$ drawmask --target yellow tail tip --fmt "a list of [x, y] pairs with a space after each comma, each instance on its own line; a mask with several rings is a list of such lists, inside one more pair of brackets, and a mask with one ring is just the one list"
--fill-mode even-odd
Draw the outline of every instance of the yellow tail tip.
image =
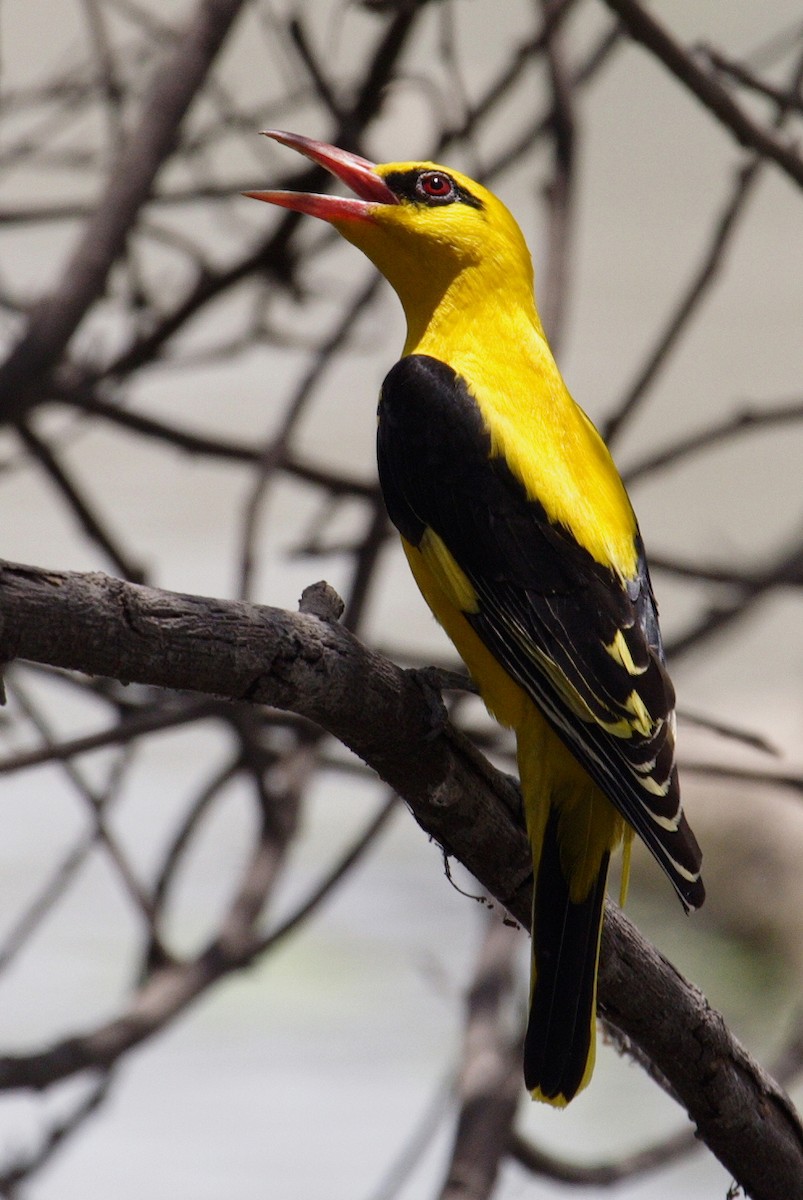
[[547, 1095], [540, 1086], [528, 1089], [533, 1101], [547, 1104], [553, 1107], [563, 1109], [588, 1086], [593, 1075], [596, 1055], [596, 1029], [594, 1028], [584, 1072], [577, 1087], [568, 1094], [561, 1090], [557, 1094]]
[[538, 1088], [530, 1090], [530, 1095], [533, 1101], [544, 1103], [556, 1108], [565, 1108], [573, 1097], [567, 1097], [561, 1094], [554, 1096], [547, 1096]]

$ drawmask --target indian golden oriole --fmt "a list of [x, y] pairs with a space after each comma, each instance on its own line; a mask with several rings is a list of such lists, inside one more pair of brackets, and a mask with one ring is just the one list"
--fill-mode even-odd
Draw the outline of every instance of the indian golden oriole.
[[535, 1098], [563, 1107], [588, 1083], [594, 1064], [597, 964], [610, 852], [637, 831], [667, 875], [687, 911], [704, 902], [700, 849], [682, 811], [674, 755], [674, 692], [666, 670], [652, 588], [638, 526], [623, 484], [599, 434], [571, 397], [553, 359], [536, 309], [532, 263], [522, 233], [509, 211], [491, 192], [460, 173], [430, 162], [373, 163], [349, 152], [293, 134], [267, 130], [267, 136], [301, 153], [351, 187], [353, 198], [273, 190], [248, 195], [325, 220], [369, 257], [398, 293], [408, 322], [403, 355], [385, 378], [379, 399], [378, 464], [384, 498], [420, 591], [465, 662], [491, 714], [516, 733], [518, 765], [534, 873], [531, 1002], [524, 1051], [525, 1083]]

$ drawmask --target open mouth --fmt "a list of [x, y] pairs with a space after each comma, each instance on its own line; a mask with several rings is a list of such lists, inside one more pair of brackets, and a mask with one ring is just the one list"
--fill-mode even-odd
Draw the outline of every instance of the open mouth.
[[315, 216], [328, 221], [372, 221], [378, 205], [397, 205], [400, 201], [376, 172], [376, 164], [359, 156], [330, 145], [295, 134], [276, 130], [265, 130], [264, 135], [299, 152], [315, 163], [323, 167], [355, 192], [355, 197], [340, 197], [323, 194], [283, 191], [255, 191], [244, 193], [249, 197], [265, 201], [298, 212]]

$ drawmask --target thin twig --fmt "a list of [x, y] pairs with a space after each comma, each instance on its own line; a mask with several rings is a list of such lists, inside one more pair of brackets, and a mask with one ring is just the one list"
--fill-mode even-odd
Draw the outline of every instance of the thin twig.
[[74, 1106], [68, 1115], [54, 1122], [41, 1138], [39, 1146], [33, 1151], [0, 1174], [0, 1195], [11, 1200], [17, 1196], [19, 1186], [49, 1162], [57, 1150], [97, 1111], [108, 1096], [113, 1078], [113, 1071], [105, 1070], [91, 1085], [86, 1093]]
[[701, 45], [697, 54], [704, 55], [715, 69], [728, 76], [741, 85], [773, 101], [779, 106], [789, 105], [790, 110], [803, 111], [803, 97], [791, 95], [781, 87], [760, 78], [743, 63], [739, 63], [724, 54], [715, 46]]
[[[698, 453], [736, 440], [760, 430], [793, 425], [803, 420], [803, 401], [766, 407], [750, 406], [727, 416], [719, 422], [700, 431], [679, 439], [674, 443], [646, 456], [622, 472], [623, 478], [629, 484], [648, 475], [652, 476], [661, 470], [687, 460]], [[624, 402], [632, 407], [632, 403], [629, 399]], [[614, 430], [619, 426], [612, 422], [613, 426]], [[619, 411], [623, 414], [624, 406]]]
[[738, 171], [730, 193], [717, 219], [705, 253], [680, 297], [663, 330], [619, 402], [615, 411], [602, 426], [602, 435], [611, 447], [648, 393], [649, 388], [667, 362], [717, 278], [748, 202], [756, 186], [764, 162], [756, 157]]
[[[154, 912], [152, 900], [136, 876], [125, 854], [105, 823], [105, 813], [119, 790], [124, 759], [120, 759], [104, 792], [98, 793], [87, 783], [78, 767], [68, 758], [60, 762], [60, 768], [88, 809], [94, 842], [102, 846], [114, 866], [125, 889], [148, 929], [152, 929]], [[15, 679], [7, 684], [10, 693], [29, 722], [33, 725], [48, 749], [55, 744], [55, 735], [50, 723], [19, 680]], [[46, 910], [41, 898], [34, 908], [40, 918]], [[62, 886], [67, 884], [69, 876], [61, 870], [59, 877]], [[46, 889], [52, 903], [59, 889]], [[32, 925], [30, 917], [21, 923], [30, 931]], [[4, 958], [8, 961], [8, 942]]]
[[700, 1143], [692, 1129], [683, 1129], [663, 1141], [613, 1161], [588, 1164], [576, 1163], [542, 1150], [519, 1134], [513, 1134], [510, 1143], [510, 1152], [513, 1159], [530, 1174], [574, 1187], [611, 1187], [664, 1167], [699, 1148]]
[[[731, 195], [726, 201], [715, 224], [706, 253], [680, 297], [662, 333], [618, 405], [617, 409], [603, 426], [603, 437], [611, 445], [643, 400], [659, 371], [663, 368], [717, 277], [725, 261], [725, 255], [760, 177], [765, 158], [758, 153], [737, 172]], [[775, 129], [781, 129], [788, 115], [792, 97], [797, 95], [803, 76], [803, 55], [796, 63], [785, 100], [777, 109], [774, 121]]]
[[67, 503], [87, 537], [100, 548], [117, 571], [125, 578], [133, 582], [145, 582], [145, 570], [128, 557], [84, 495], [78, 485], [59, 461], [54, 450], [26, 422], [21, 422], [16, 426], [19, 437], [33, 458], [38, 461]]
[[342, 881], [373, 844], [392, 816], [398, 809], [398, 797], [394, 794], [389, 794], [359, 836], [302, 903], [278, 926], [264, 935], [257, 945], [256, 952], [260, 954], [273, 948], [307, 920]]
[[666, 648], [668, 656], [675, 659], [692, 649], [715, 634], [719, 635], [736, 621], [744, 620], [756, 605], [768, 592], [798, 579], [803, 569], [803, 544], [799, 543], [779, 554], [774, 562], [762, 572], [754, 574], [732, 600], [711, 606], [705, 614], [684, 633], [668, 640]]
[[[568, 308], [568, 286], [574, 217], [575, 183], [575, 164], [577, 160], [577, 126], [574, 109], [574, 91], [567, 67], [559, 29], [553, 26], [546, 41], [546, 59], [552, 96], [552, 105], [549, 120], [551, 129], [553, 166], [552, 175], [545, 188], [547, 208], [547, 230], [545, 266], [540, 294], [540, 309], [543, 323], [554, 353], [559, 354]], [[545, 19], [555, 7], [554, 0], [541, 0]]]
[[24, 334], [0, 369], [0, 411], [5, 420], [18, 418], [33, 400], [42, 381], [47, 378], [86, 313], [103, 292], [109, 272], [125, 246], [134, 218], [149, 196], [155, 176], [174, 146], [177, 128], [196, 95], [243, 4], [243, 0], [199, 0], [189, 24], [154, 77], [136, 130], [125, 144], [98, 205], [54, 290], [33, 308]]
[[716, 76], [702, 70], [695, 56], [678, 42], [653, 15], [635, 0], [602, 0], [620, 18], [634, 39], [642, 44], [668, 68], [734, 136], [741, 145], [757, 152], [762, 159], [773, 161], [797, 184], [803, 186], [803, 161], [793, 140], [780, 138], [776, 132], [758, 123], [738, 105]]
[[63, 761], [112, 746], [123, 746], [140, 737], [188, 724], [220, 713], [220, 702], [208, 697], [190, 699], [165, 696], [158, 704], [144, 706], [141, 710], [125, 715], [112, 727], [97, 733], [53, 742], [46, 746], [31, 750], [20, 751], [0, 761], [0, 776], [55, 762]]
[[281, 468], [288, 453], [295, 428], [312, 396], [336, 355], [346, 343], [361, 312], [368, 307], [380, 286], [380, 276], [372, 270], [367, 281], [356, 293], [330, 335], [322, 345], [286, 407], [281, 430], [262, 451], [259, 472], [245, 506], [240, 564], [240, 577], [239, 594], [244, 600], [250, 596], [255, 571], [258, 524], [264, 498], [275, 472]]

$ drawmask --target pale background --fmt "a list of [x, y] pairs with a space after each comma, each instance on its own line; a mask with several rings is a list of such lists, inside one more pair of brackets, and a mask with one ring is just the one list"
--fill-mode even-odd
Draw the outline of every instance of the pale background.
[[[471, 972], [480, 932], [480, 910], [446, 883], [437, 851], [401, 811], [375, 854], [292, 943], [255, 969], [219, 987], [174, 1027], [124, 1062], [105, 1108], [24, 1192], [30, 1200], [261, 1197], [379, 1200], [386, 1177], [446, 1088], [460, 1048], [455, 1013]], [[593, 418], [602, 423], [697, 261], [741, 160], [732, 141], [642, 50], [628, 46], [592, 91], [582, 110], [581, 187], [568, 328], [560, 359], [571, 390]], [[801, 194], [778, 172], [768, 167], [722, 278], [646, 410], [616, 450], [621, 467], [638, 460], [656, 440], [678, 437], [747, 402], [801, 396]], [[245, 476], [108, 431], [76, 434], [68, 454], [160, 587], [231, 596]], [[730, 445], [632, 492], [647, 546], [697, 561], [762, 563], [765, 547], [799, 531], [802, 459], [799, 426]], [[2, 1050], [19, 1050], [49, 1043], [115, 1012], [130, 985], [125, 949], [132, 918], [98, 855], [0, 990]], [[718, 866], [714, 849], [709, 918], [686, 922], [661, 881], [636, 895], [631, 913], [725, 1011], [736, 1030], [759, 1054], [776, 1049], [799, 990], [799, 944], [762, 956], [744, 936], [723, 937], [733, 865]], [[785, 772], [801, 763], [803, 632], [799, 596], [781, 591], [700, 660], [686, 655], [673, 672], [683, 706], [759, 731], [780, 747]], [[301, 356], [267, 346], [212, 370], [153, 370], [135, 386], [136, 406], [209, 431], [263, 439], [272, 427], [271, 393], [300, 370]], [[396, 300], [386, 288], [376, 309], [360, 321], [349, 357], [304, 420], [300, 444], [309, 457], [372, 473], [375, 395], [404, 338]], [[525, 1124], [541, 1142], [594, 1160], [660, 1137], [684, 1117], [641, 1073], [603, 1048], [595, 1084], [563, 1115], [532, 1105]], [[56, 770], [47, 769], [3, 779], [0, 914], [14, 912], [84, 817]], [[172, 812], [222, 754], [213, 731], [164, 734], [143, 753], [112, 821], [147, 874]], [[0, 473], [3, 558], [81, 571], [105, 567], [40, 479], [16, 466]], [[174, 914], [174, 929], [189, 948], [198, 944], [224, 902], [246, 844], [249, 811], [235, 792], [204, 831]], [[17, 0], [0, 6], [2, 88], [11, 90], [47, 75], [85, 36], [78, 3]], [[293, 908], [362, 823], [375, 795], [370, 781], [315, 790], [275, 917]], [[653, 7], [686, 42], [711, 38], [737, 58], [803, 14], [795, 0], [748, 4], [663, 0]], [[283, 554], [314, 514], [304, 494], [288, 485], [269, 508], [257, 596], [266, 603], [295, 607], [302, 586], [324, 576], [338, 587], [338, 556], [287, 561]], [[459, 10], [465, 87], [479, 91], [491, 63], [532, 26], [530, 5], [465, 2]], [[371, 612], [371, 634], [422, 655], [443, 653], [441, 637], [398, 561], [392, 560]], [[33, 227], [0, 240], [0, 273], [38, 294], [76, 235]], [[430, 114], [413, 89], [398, 88], [364, 149], [380, 160], [414, 157], [429, 143]], [[306, 303], [277, 309], [285, 329], [315, 328], [337, 311], [343, 275], [368, 270], [351, 247], [333, 246], [323, 254]], [[704, 1151], [669, 1172], [621, 1188], [623, 1198], [725, 1195], [727, 1175]], [[276, 64], [245, 22], [226, 49], [226, 69], [250, 95], [281, 90]], [[331, 46], [333, 71], [359, 53], [376, 26], [354, 8], [338, 23], [327, 0], [312, 0], [303, 10]], [[0, 1151], [5, 1165], [32, 1144], [54, 1097], [0, 1098]], [[522, 222], [539, 268], [544, 227], [531, 182], [512, 171], [494, 185]], [[208, 223], [209, 253], [273, 219], [267, 208], [245, 200]], [[397, 1193], [406, 1200], [434, 1193], [451, 1131], [442, 1122], [418, 1172]], [[751, 789], [733, 789], [733, 802], [758, 829], [780, 817], [803, 840], [791, 797], [758, 809]], [[259, 140], [238, 151], [263, 187], [291, 167], [290, 155]], [[707, 854], [718, 829], [712, 784], [687, 789], [689, 810]], [[679, 632], [693, 615], [688, 593], [659, 577], [663, 629]], [[29, 201], [60, 182], [9, 171], [1, 202]], [[508, 1167], [498, 1195], [560, 1194]], [[92, 728], [86, 712], [63, 703], [55, 718], [64, 734]], [[425, 73], [436, 37], [434, 20], [408, 67]], [[214, 313], [215, 335], [223, 337], [237, 298]], [[296, 131], [324, 138], [328, 131], [293, 113]], [[608, 13], [587, 6], [584, 15], [589, 39]], [[80, 336], [114, 340], [115, 330], [99, 321]], [[177, 18], [188, 6], [173, 0], [158, 9]], [[774, 904], [774, 875], [761, 883], [767, 904]], [[185, 339], [185, 352], [210, 331], [208, 324]], [[452, 156], [453, 165], [472, 171], [472, 157]]]

